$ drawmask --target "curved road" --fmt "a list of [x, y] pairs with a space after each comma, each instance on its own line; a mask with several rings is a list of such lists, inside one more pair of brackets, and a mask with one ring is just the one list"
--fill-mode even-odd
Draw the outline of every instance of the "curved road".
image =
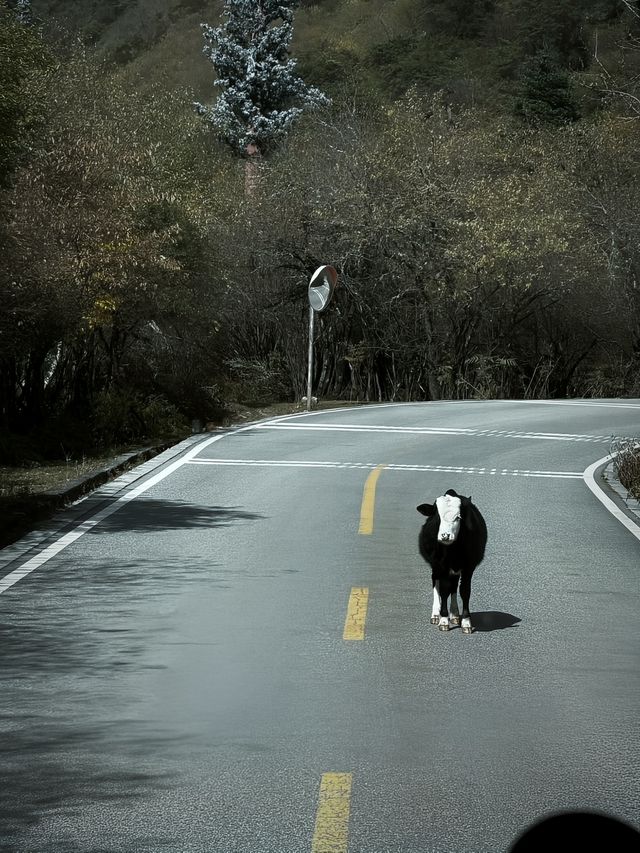
[[[483, 401], [371, 406], [288, 416], [204, 438], [129, 473], [66, 512], [49, 538], [27, 552], [7, 551], [0, 577], [0, 851], [11, 853], [494, 853], [504, 851], [530, 823], [551, 812], [588, 808], [640, 825], [640, 677], [640, 536], [633, 521], [624, 527], [587, 487], [582, 472], [609, 453], [610, 436], [640, 434], [640, 400], [551, 402]], [[450, 486], [472, 497], [488, 520], [487, 557], [474, 576], [471, 603], [474, 634], [441, 633], [430, 624], [430, 574], [417, 553], [418, 503], [432, 501]]]

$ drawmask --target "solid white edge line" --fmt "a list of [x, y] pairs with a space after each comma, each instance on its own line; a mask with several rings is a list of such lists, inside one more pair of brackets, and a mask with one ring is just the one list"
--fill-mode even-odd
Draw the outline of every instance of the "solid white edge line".
[[595, 473], [597, 469], [611, 461], [615, 456], [615, 454], [610, 454], [595, 462], [586, 469], [583, 474], [583, 478], [587, 486], [596, 497], [615, 518], [621, 523], [640, 541], [640, 525], [632, 521], [618, 506], [613, 500], [606, 495], [599, 484], [595, 481]]

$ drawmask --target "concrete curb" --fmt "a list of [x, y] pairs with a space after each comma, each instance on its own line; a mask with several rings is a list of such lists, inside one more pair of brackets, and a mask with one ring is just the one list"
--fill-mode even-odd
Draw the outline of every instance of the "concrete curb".
[[44, 495], [49, 496], [58, 507], [71, 503], [133, 467], [158, 455], [170, 447], [181, 442], [168, 441], [160, 444], [147, 447], [118, 456], [112, 463], [85, 476], [80, 477], [60, 487], [54, 487], [43, 492]]

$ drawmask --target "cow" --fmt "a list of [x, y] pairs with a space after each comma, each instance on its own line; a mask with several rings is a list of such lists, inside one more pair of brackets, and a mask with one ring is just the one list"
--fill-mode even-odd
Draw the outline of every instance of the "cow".
[[[484, 558], [487, 539], [487, 529], [485, 521], [478, 508], [472, 503], [471, 498], [460, 495], [453, 489], [449, 489], [432, 504], [420, 504], [416, 510], [427, 518], [419, 532], [419, 552], [432, 569], [433, 601], [431, 624], [438, 624], [440, 631], [448, 631], [451, 625], [461, 625], [462, 633], [471, 634], [472, 628], [469, 607], [471, 580], [475, 569]], [[462, 603], [462, 616], [458, 610], [457, 591], [459, 581]], [[451, 595], [451, 619], [449, 615], [448, 601]]]

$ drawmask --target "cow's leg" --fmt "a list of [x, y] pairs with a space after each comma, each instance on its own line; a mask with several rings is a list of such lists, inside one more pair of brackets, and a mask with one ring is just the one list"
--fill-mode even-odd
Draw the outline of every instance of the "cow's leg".
[[463, 633], [468, 634], [472, 634], [472, 628], [469, 609], [469, 605], [471, 586], [471, 574], [462, 577], [460, 584], [460, 594], [462, 602], [462, 613], [461, 628]]
[[431, 624], [438, 624], [440, 617], [440, 611], [441, 605], [440, 596], [438, 588], [438, 582], [434, 577], [433, 582], [433, 599], [431, 620]]
[[444, 631], [448, 631], [450, 626], [449, 619], [448, 604], [448, 600], [450, 592], [450, 583], [448, 578], [444, 577], [437, 582], [440, 598], [440, 616], [438, 624], [439, 630]]
[[460, 626], [460, 616], [458, 608], [457, 587], [458, 589], [458, 576], [454, 576], [451, 581], [450, 614], [450, 624], [453, 626]]

